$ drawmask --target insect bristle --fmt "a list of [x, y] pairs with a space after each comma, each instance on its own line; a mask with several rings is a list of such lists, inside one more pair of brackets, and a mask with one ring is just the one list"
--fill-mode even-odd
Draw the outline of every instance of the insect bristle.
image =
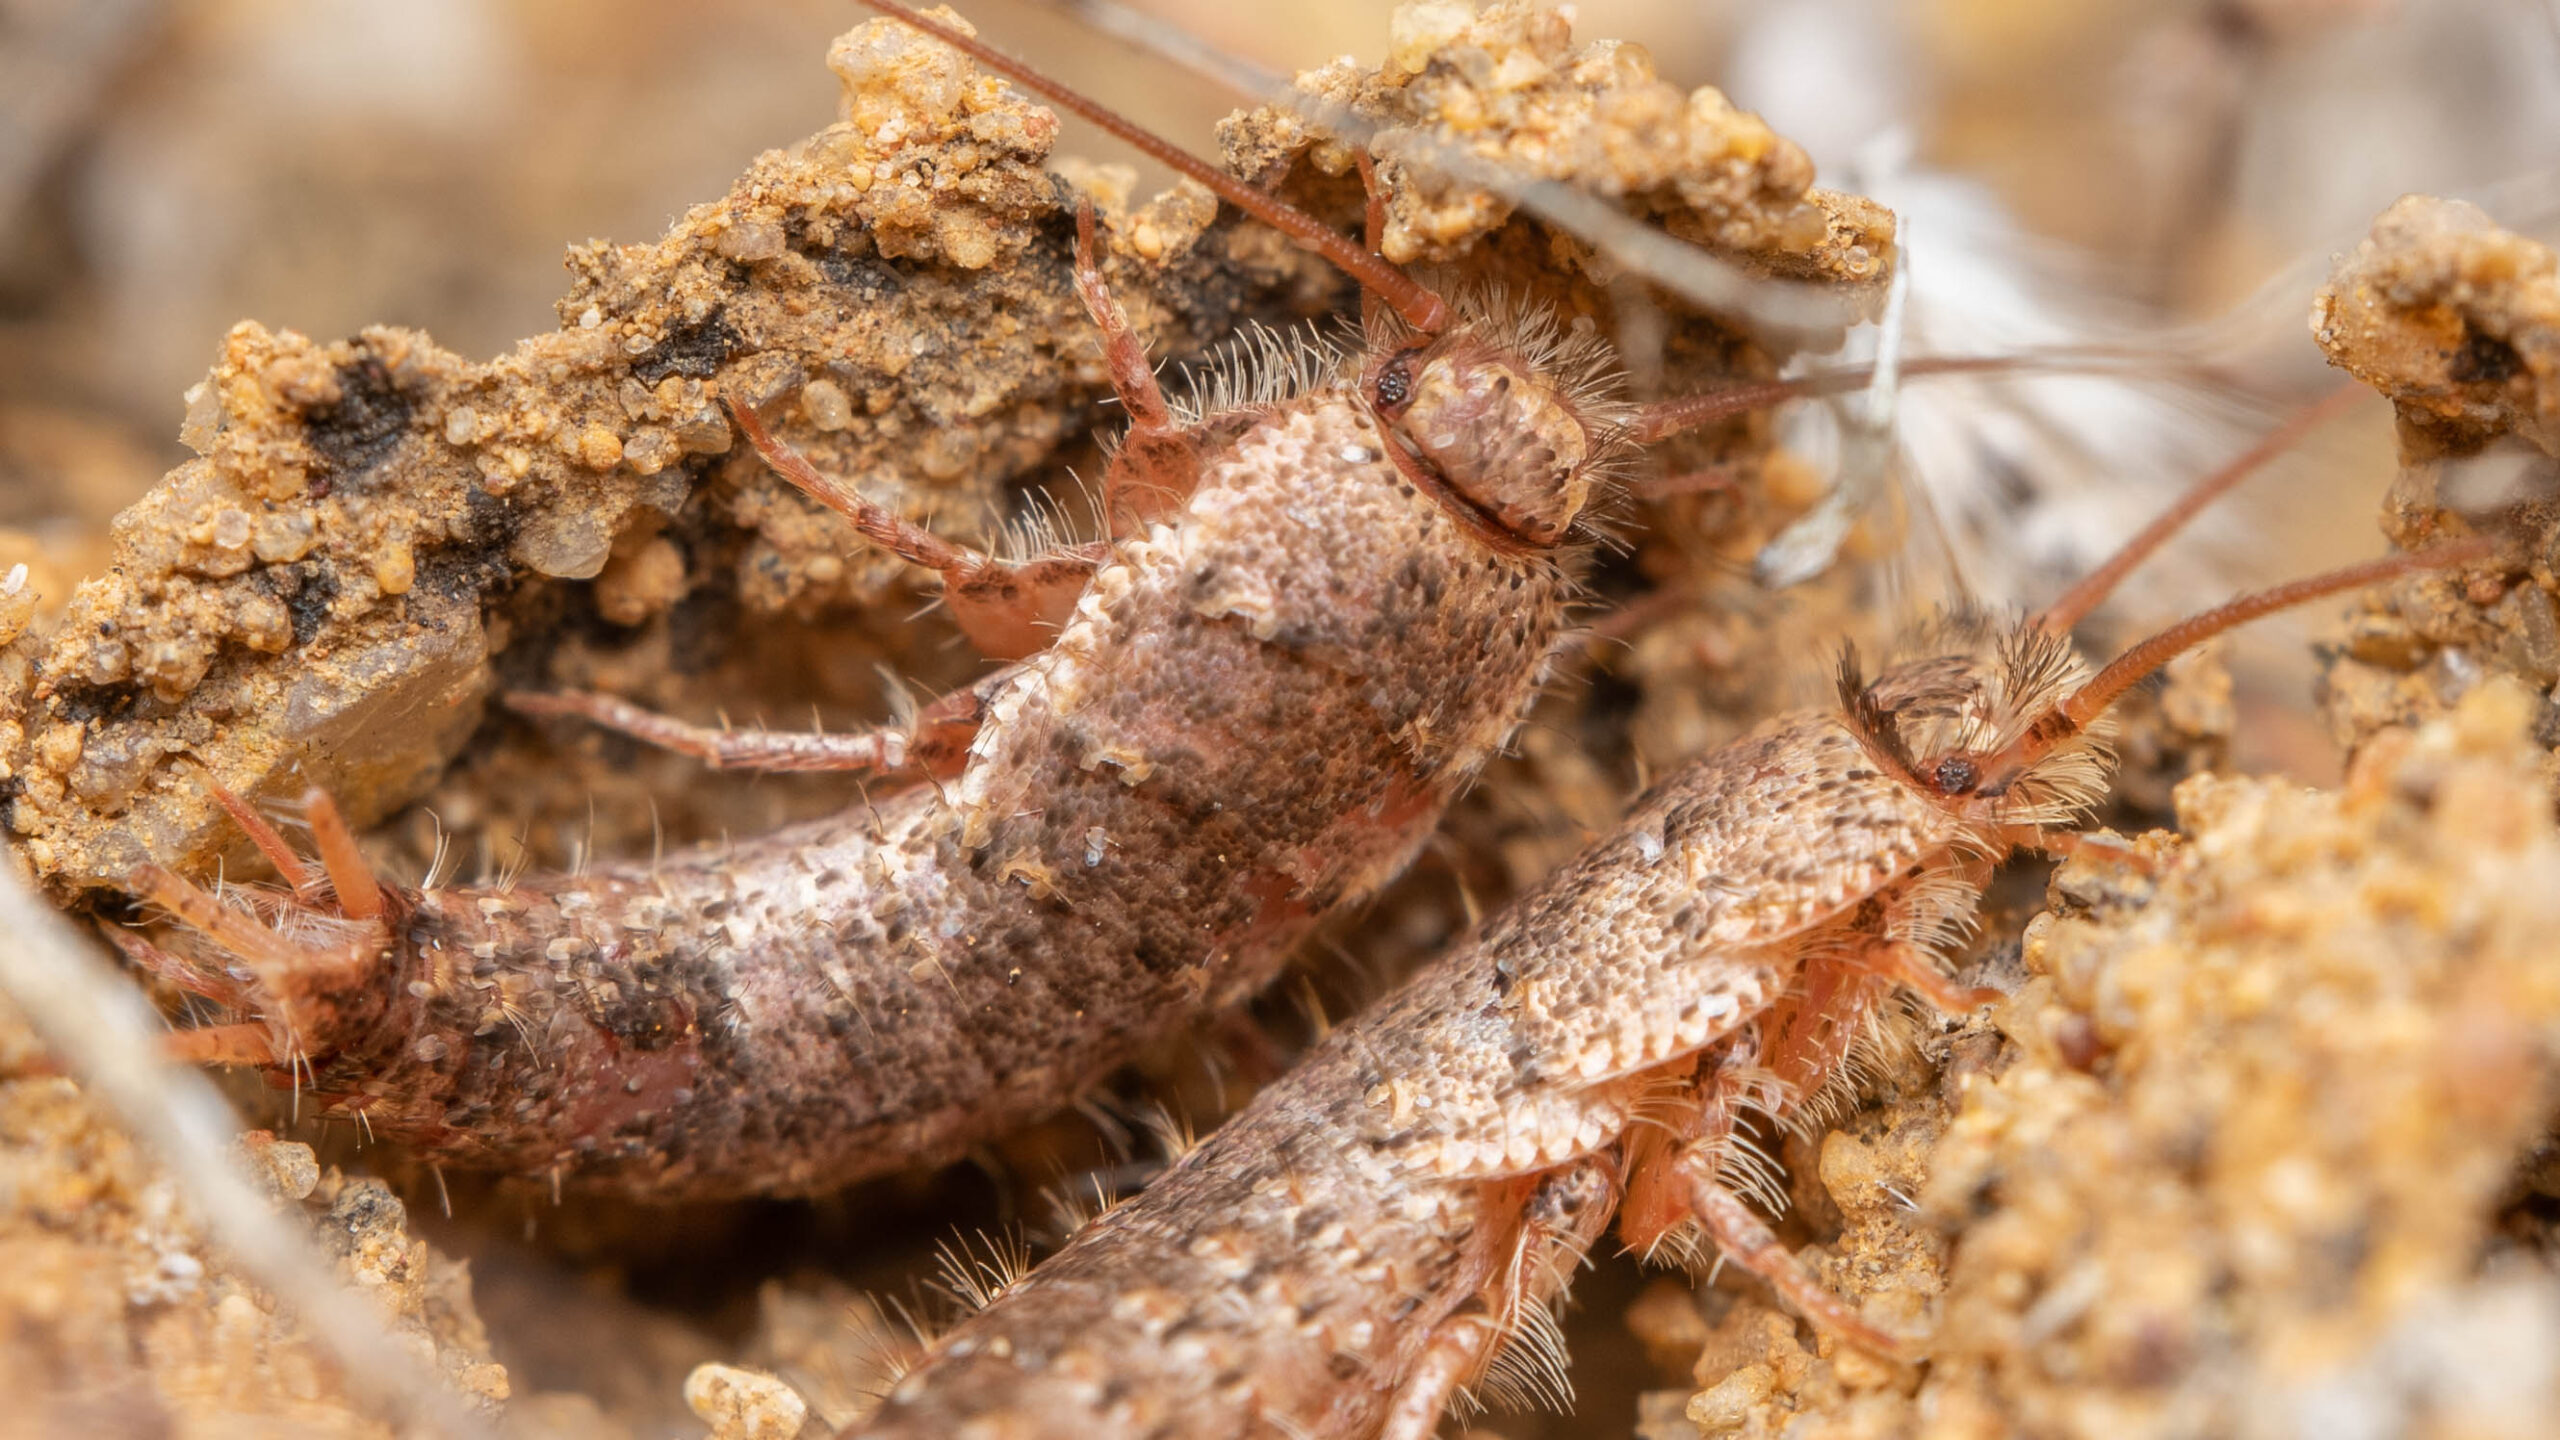
[[537, 1067], [547, 1068], [547, 1058], [530, 1023], [530, 1018], [524, 1010], [502, 996], [496, 1003], [501, 1019], [514, 1030]]
[[1530, 1303], [1517, 1306], [1505, 1325], [1483, 1373], [1456, 1398], [1470, 1411], [1496, 1409], [1512, 1412], [1543, 1410], [1560, 1415], [1573, 1413], [1575, 1393], [1570, 1376], [1568, 1346], [1559, 1320], [1548, 1304]]
[[1843, 641], [1834, 663], [1834, 695], [1848, 724], [1878, 761], [1902, 778], [1912, 777], [1916, 762], [1903, 739], [1894, 712], [1873, 692], [1861, 652], [1853, 641]]
[[1043, 1193], [1050, 1220], [1050, 1231], [1062, 1243], [1117, 1207], [1127, 1198], [1115, 1189], [1107, 1173], [1097, 1171], [1052, 1186]]
[[[1291, 977], [1288, 994], [1292, 1007], [1311, 1042], [1322, 1039], [1332, 1031], [1336, 1023], [1324, 996], [1309, 975], [1300, 970]], [[1356, 969], [1362, 964], [1335, 946], [1338, 955]], [[1370, 990], [1383, 989], [1372, 977], [1365, 977], [1371, 979]]]
[[435, 839], [430, 860], [419, 886], [422, 891], [434, 891], [450, 880], [457, 858], [453, 850], [451, 833], [445, 828], [440, 818], [429, 810], [428, 815], [435, 825]]
[[885, 1400], [890, 1390], [922, 1361], [943, 1329], [895, 1295], [876, 1298], [866, 1296], [847, 1310], [846, 1325], [851, 1334], [850, 1348], [858, 1359], [868, 1361], [879, 1377], [876, 1390], [865, 1386], [864, 1393]]
[[1049, 491], [1035, 489], [1023, 495], [1019, 509], [997, 523], [993, 552], [1006, 561], [1020, 562], [1034, 559], [1067, 547], [1067, 537], [1077, 532], [1056, 495]]
[[935, 1286], [971, 1314], [988, 1308], [1020, 1282], [1033, 1265], [1028, 1240], [1011, 1232], [992, 1234], [980, 1231], [974, 1238], [964, 1235], [937, 1243], [935, 1254], [938, 1277]]
[[490, 887], [497, 895], [504, 896], [515, 890], [534, 860], [531, 851], [522, 836], [518, 836], [512, 854], [499, 865]]
[[885, 1400], [892, 1389], [919, 1363], [931, 1339], [919, 1329], [914, 1317], [899, 1305], [894, 1320], [880, 1301], [864, 1296], [845, 1306], [840, 1317], [843, 1338], [840, 1344], [848, 1366], [856, 1377], [848, 1387], [856, 1394], [875, 1402]]
[[1754, 1116], [1773, 1121], [1779, 1119], [1795, 1102], [1794, 1086], [1773, 1071], [1737, 1057], [1720, 1060], [1717, 1069], [1717, 1083], [1740, 1122]]
[[[1738, 1129], [1719, 1144], [1713, 1157], [1719, 1182], [1759, 1204], [1773, 1217], [1783, 1216], [1789, 1207], [1783, 1164], [1760, 1147], [1748, 1134]], [[1790, 1106], [1790, 1116], [1802, 1107]]]
[[1154, 1102], [1142, 1108], [1137, 1117], [1139, 1125], [1156, 1143], [1165, 1163], [1171, 1165], [1198, 1148], [1203, 1137], [1188, 1115], [1177, 1113], [1169, 1104]]
[[1978, 929], [1978, 893], [1974, 883], [1958, 872], [1940, 871], [1927, 874], [1902, 889], [1903, 907], [1888, 938], [1904, 942], [1930, 962], [1957, 951]]
[[1679, 1270], [1693, 1276], [1699, 1276], [1711, 1266], [1721, 1266], [1721, 1255], [1696, 1220], [1684, 1218], [1664, 1230], [1651, 1243], [1640, 1258], [1645, 1265]]
[[1313, 324], [1274, 327], [1250, 320], [1236, 332], [1213, 347], [1206, 358], [1184, 370], [1182, 389], [1166, 396], [1175, 416], [1185, 424], [1199, 424], [1217, 415], [1280, 403], [1340, 382], [1351, 352]]
[[[1943, 607], [1898, 643], [1897, 652], [1906, 655], [1869, 680], [1855, 648], [1844, 646], [1833, 687], [1846, 720], [1875, 756], [1909, 783], [1924, 785], [1942, 757], [2000, 755], [2015, 749], [2088, 679], [2090, 668], [2068, 639], [2025, 619], [1998, 621], [1974, 606]], [[2088, 812], [2104, 794], [2114, 766], [2111, 719], [2101, 715], [2049, 745], [1999, 790], [2003, 823], [2042, 826], [2070, 824]]]
[[1824, 1083], [1787, 1118], [1787, 1129], [1798, 1138], [1811, 1143], [1846, 1118], [1902, 1064], [1911, 1047], [1912, 1036], [1929, 1013], [1925, 1004], [1897, 990], [1889, 993], [1880, 1004], [1867, 1007]]

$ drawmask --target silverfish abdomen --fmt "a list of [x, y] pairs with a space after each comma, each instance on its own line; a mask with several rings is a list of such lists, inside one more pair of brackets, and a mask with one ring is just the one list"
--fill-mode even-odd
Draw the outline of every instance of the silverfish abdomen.
[[992, 689], [987, 720], [961, 776], [772, 835], [495, 891], [414, 894], [395, 935], [393, 1013], [362, 1037], [309, 1036], [314, 1088], [438, 1158], [609, 1181], [626, 1192], [663, 1197], [814, 1192], [918, 1161], [943, 1159], [1052, 1109], [1174, 1023], [1261, 986], [1317, 916], [1369, 893], [1404, 864], [1450, 799], [1515, 726], [1562, 626], [1572, 578], [1556, 555], [1497, 553], [1401, 478], [1366, 407], [1325, 389], [1270, 409], [1208, 466], [1182, 514], [1118, 548], [1055, 643]]
[[[1962, 821], [1877, 773], [1855, 735], [1836, 715], [1793, 715], [1673, 775], [1638, 801], [1621, 827], [1316, 1049], [1138, 1198], [1104, 1215], [982, 1313], [947, 1334], [859, 1433], [1036, 1436], [1258, 1435], [1353, 1436], [1374, 1433], [1424, 1345], [1539, 1244], [1523, 1230], [1532, 1188], [1607, 1170], [1661, 1083], [1693, 1056], [1728, 1040], [1787, 987], [1808, 935], [1840, 924], [1873, 887], [1963, 841]], [[1847, 864], [1772, 852], [1770, 816], [1819, 802], [1845, 818]]]

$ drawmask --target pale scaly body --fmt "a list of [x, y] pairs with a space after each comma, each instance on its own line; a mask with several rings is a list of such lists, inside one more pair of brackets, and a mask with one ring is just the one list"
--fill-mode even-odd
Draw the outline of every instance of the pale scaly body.
[[1825, 1331], [1878, 1354], [1907, 1356], [1909, 1343], [1825, 1291], [1744, 1199], [1785, 1200], [1737, 1125], [1752, 1111], [1784, 1126], [1817, 1118], [1898, 985], [1951, 1012], [1996, 997], [1951, 984], [1943, 968], [1997, 862], [2021, 846], [2051, 847], [2103, 793], [2112, 767], [2107, 707], [2179, 651], [2256, 616], [2418, 571], [2499, 559], [2497, 542], [2480, 537], [2345, 568], [2248, 595], [2167, 629], [2092, 675], [2068, 642], [2069, 628], [2188, 517], [2264, 458], [2264, 447], [2214, 474], [2042, 615], [2009, 627], [1953, 616], [1871, 682], [1844, 656], [1835, 708], [1784, 717], [1686, 767], [1638, 800], [1624, 824], [1313, 1052], [1134, 1201], [1109, 1212], [929, 1348], [855, 1433], [885, 1436], [1371, 1436], [1421, 1440], [1516, 1340], [1527, 1380], [1564, 1388], [1550, 1310], [1614, 1210], [1631, 1249], [1696, 1255], [1699, 1241], [1766, 1280]]
[[[1896, 978], [1943, 990], [1934, 955], [1968, 920], [1989, 858], [2095, 799], [2104, 745], [2086, 733], [2052, 751], [1999, 802], [1953, 801], [1914, 783], [1896, 757], [1998, 749], [2083, 672], [2063, 642], [2033, 635], [2006, 652], [1959, 627], [1946, 654], [1894, 668], [1864, 691], [1901, 732], [1880, 746], [1847, 711], [1796, 714], [1692, 764], [1640, 799], [1623, 825], [1356, 1021], [1328, 1035], [1299, 1066], [1135, 1199], [1105, 1213], [983, 1311], [938, 1339], [858, 1434], [925, 1436], [1427, 1435], [1453, 1395], [1560, 1292], [1632, 1177], [1642, 1187], [1691, 1173], [1722, 1189], [1736, 1164], [1729, 1122], [1746, 1105], [1787, 1117], [1833, 1079], [1844, 1047]], [[1713, 1237], [1744, 1264], [1766, 1231], [1720, 1217]], [[1648, 1243], [1671, 1226], [1641, 1198], [1626, 1213]]]
[[[1512, 486], [1528, 475], [1567, 523], [1611, 446], [1592, 347], [1563, 344], [1544, 321], [1496, 316], [1366, 359], [1309, 358], [1291, 395], [1242, 398], [1187, 425], [1198, 483], [1141, 535], [1115, 543], [1051, 647], [974, 688], [975, 739], [955, 776], [767, 836], [491, 889], [385, 890], [382, 919], [348, 922], [270, 897], [287, 931], [264, 956], [254, 934], [229, 946], [281, 1077], [431, 1160], [562, 1176], [645, 1197], [812, 1193], [903, 1166], [940, 1161], [1060, 1106], [1153, 1039], [1260, 988], [1312, 924], [1392, 878], [1523, 716], [1566, 621], [1579, 542], [1559, 523], [1546, 544], [1520, 540], [1459, 494], [1468, 470], [1451, 444], [1451, 408], [1472, 420], [1460, 442], [1502, 456]], [[148, 888], [194, 924], [185, 893], [158, 875]]]

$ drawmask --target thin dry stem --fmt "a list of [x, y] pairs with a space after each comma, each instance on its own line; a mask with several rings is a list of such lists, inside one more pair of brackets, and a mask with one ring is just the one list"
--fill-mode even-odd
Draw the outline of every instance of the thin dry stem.
[[393, 1342], [379, 1312], [331, 1276], [325, 1263], [228, 1157], [243, 1126], [202, 1074], [162, 1060], [162, 1025], [144, 998], [13, 873], [0, 876], [0, 962], [0, 987], [86, 1087], [179, 1178], [193, 1208], [234, 1263], [301, 1317], [310, 1336], [336, 1357], [348, 1385], [384, 1410], [447, 1437], [488, 1437], [492, 1432], [407, 1350]]

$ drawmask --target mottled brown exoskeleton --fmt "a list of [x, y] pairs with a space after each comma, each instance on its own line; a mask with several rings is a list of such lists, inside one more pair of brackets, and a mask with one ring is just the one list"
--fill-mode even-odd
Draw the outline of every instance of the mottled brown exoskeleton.
[[2070, 625], [2168, 528], [2165, 522], [2041, 618], [2004, 625], [1970, 614], [1948, 618], [1872, 679], [1846, 654], [1835, 706], [1779, 718], [1655, 785], [1612, 833], [1309, 1054], [1213, 1136], [923, 1351], [858, 1435], [1427, 1437], [1471, 1385], [1569, 1396], [1552, 1308], [1612, 1215], [1635, 1252], [1714, 1253], [1759, 1275], [1824, 1330], [1886, 1357], [1910, 1358], [1916, 1345], [1849, 1309], [1784, 1248], [1747, 1197], [1783, 1205], [1784, 1191], [1737, 1127], [1754, 1112], [1783, 1127], [1817, 1118], [1898, 989], [1957, 1014], [1999, 997], [1958, 987], [1943, 970], [1996, 863], [2018, 848], [2056, 848], [2103, 794], [2112, 767], [2106, 709], [2125, 689], [2203, 637], [2278, 608], [2416, 570], [2489, 559], [2487, 541], [2389, 558], [2248, 597], [2162, 633], [2093, 676], [2069, 642]]
[[307, 867], [246, 806], [233, 809], [290, 888], [212, 893], [153, 867], [131, 883], [196, 933], [170, 950], [128, 939], [138, 960], [235, 1015], [177, 1037], [182, 1054], [269, 1067], [311, 1098], [432, 1160], [588, 1181], [644, 1198], [813, 1193], [896, 1168], [937, 1161], [1061, 1107], [1152, 1039], [1260, 989], [1311, 926], [1392, 878], [1524, 715], [1565, 626], [1592, 494], [1628, 446], [1605, 347], [1533, 309], [1439, 297], [1339, 234], [1186, 158], [1184, 168], [1341, 264], [1372, 299], [1363, 344], [1346, 352], [1307, 338], [1258, 347], [1193, 409], [1169, 403], [1101, 279], [1090, 212], [1080, 215], [1077, 276], [1131, 424], [1103, 479], [1107, 540], [1008, 563], [928, 535], [819, 474], [738, 410], [737, 425], [778, 470], [885, 547], [938, 572], [962, 628], [1011, 665], [926, 708], [912, 727], [847, 737], [696, 730], [597, 695], [515, 697], [519, 710], [580, 715], [721, 764], [772, 770], [902, 770], [929, 782], [757, 839], [486, 888], [391, 886], [369, 874], [325, 797], [311, 808], [323, 866]]

